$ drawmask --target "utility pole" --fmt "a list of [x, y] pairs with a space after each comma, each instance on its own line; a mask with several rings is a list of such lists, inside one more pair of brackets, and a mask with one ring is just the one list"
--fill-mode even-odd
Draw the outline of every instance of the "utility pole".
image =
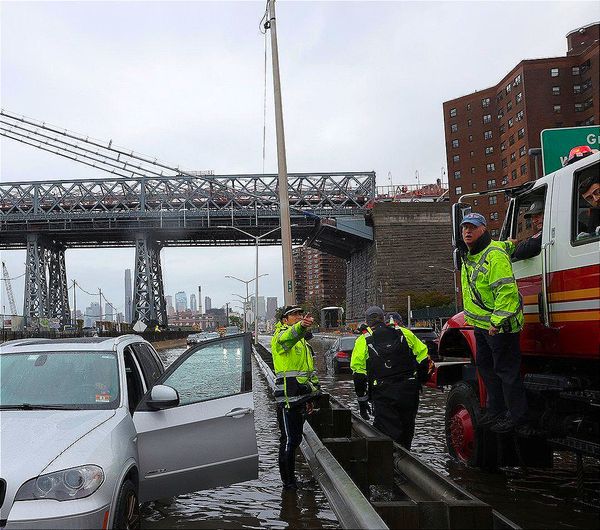
[[76, 282], [77, 281], [73, 280], [73, 315], [72, 324], [76, 329], [77, 327], [77, 315], [76, 294]]
[[275, 0], [268, 0], [268, 18], [266, 26], [271, 31], [271, 49], [273, 73], [276, 130], [277, 142], [278, 174], [278, 188], [280, 207], [280, 218], [282, 246], [284, 305], [295, 305], [295, 287], [293, 273], [292, 248], [287, 169], [282, 104], [279, 64], [276, 28]]
[[103, 320], [102, 303], [102, 293], [101, 288], [98, 288], [99, 294], [99, 302], [100, 306], [99, 307], [99, 321], [101, 321]]

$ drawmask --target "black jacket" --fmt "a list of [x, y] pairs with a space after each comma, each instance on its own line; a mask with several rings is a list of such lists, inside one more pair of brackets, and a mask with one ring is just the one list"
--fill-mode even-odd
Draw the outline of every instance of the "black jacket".
[[542, 231], [541, 231], [521, 242], [516, 246], [515, 250], [512, 255], [512, 262], [531, 258], [538, 255], [541, 251], [542, 237]]

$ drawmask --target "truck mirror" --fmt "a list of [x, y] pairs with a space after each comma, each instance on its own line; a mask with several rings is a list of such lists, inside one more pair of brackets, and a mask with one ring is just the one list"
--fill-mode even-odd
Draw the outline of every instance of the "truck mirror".
[[457, 248], [456, 247], [453, 251], [453, 258], [454, 270], [456, 271], [460, 271], [461, 267], [461, 251]]
[[453, 247], [465, 251], [467, 250], [465, 245], [462, 239], [461, 228], [460, 224], [465, 216], [470, 213], [472, 209], [471, 206], [463, 203], [456, 203], [452, 205], [452, 225], [453, 229], [452, 242]]

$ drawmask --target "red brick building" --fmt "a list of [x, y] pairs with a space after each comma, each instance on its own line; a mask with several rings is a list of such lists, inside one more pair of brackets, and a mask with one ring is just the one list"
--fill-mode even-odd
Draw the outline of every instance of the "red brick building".
[[346, 291], [346, 262], [342, 259], [312, 248], [302, 246], [293, 249], [294, 274], [296, 285], [296, 300], [299, 305], [310, 301], [320, 307], [330, 306], [340, 306], [345, 299]]
[[[528, 154], [529, 148], [540, 148], [540, 132], [545, 129], [600, 124], [600, 86], [599, 46], [600, 24], [596, 23], [571, 31], [567, 36], [567, 56], [521, 61], [495, 86], [443, 103], [450, 198], [454, 204], [462, 194], [496, 189], [501, 192], [503, 188], [518, 185], [542, 175], [541, 162]], [[502, 192], [470, 200], [477, 210], [486, 216], [492, 236], [496, 236], [502, 224], [507, 200]]]

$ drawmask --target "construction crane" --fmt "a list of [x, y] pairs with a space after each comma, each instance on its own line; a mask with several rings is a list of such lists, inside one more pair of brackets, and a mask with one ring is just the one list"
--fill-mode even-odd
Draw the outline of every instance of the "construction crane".
[[10, 312], [11, 310], [11, 315], [16, 315], [17, 313], [16, 305], [12, 289], [11, 280], [6, 266], [4, 262], [2, 262], [2, 270], [3, 278], [9, 302]]

